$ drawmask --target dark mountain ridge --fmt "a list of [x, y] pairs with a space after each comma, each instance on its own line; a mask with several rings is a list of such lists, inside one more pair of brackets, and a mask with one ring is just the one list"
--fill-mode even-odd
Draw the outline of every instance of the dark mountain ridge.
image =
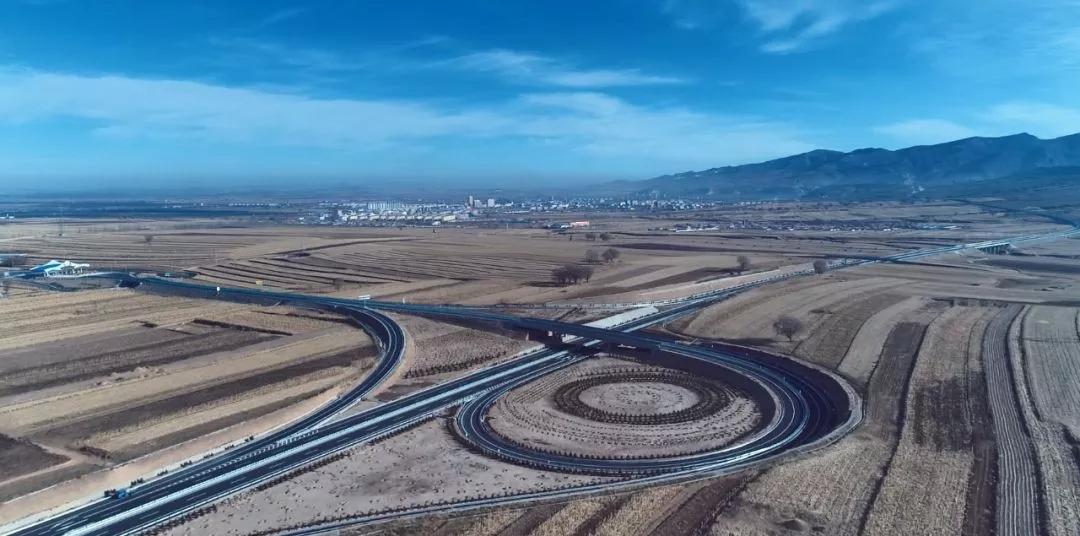
[[798, 198], [841, 198], [910, 196], [933, 193], [936, 189], [947, 190], [954, 186], [1009, 177], [1048, 168], [1080, 167], [1080, 134], [1045, 140], [1026, 133], [1002, 137], [973, 137], [940, 144], [916, 146], [897, 150], [866, 148], [849, 152], [818, 150], [759, 163], [722, 167], [663, 176], [639, 182], [622, 183], [622, 187], [641, 192], [655, 191], [665, 195], [702, 195], [735, 199]]

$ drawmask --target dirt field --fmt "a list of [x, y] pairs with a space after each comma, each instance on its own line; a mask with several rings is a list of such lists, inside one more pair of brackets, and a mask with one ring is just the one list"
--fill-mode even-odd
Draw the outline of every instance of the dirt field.
[[537, 343], [524, 340], [521, 336], [512, 339], [509, 333], [504, 335], [413, 316], [395, 315], [394, 319], [404, 327], [415, 348], [403, 374], [404, 378], [423, 378], [437, 375], [441, 378], [452, 377], [476, 368], [496, 363], [525, 349], [535, 347]]
[[[1080, 468], [1076, 455], [1077, 438], [1074, 431], [1054, 420], [1054, 416], [1040, 413], [1037, 401], [1042, 397], [1036, 382], [1047, 382], [1047, 363], [1052, 367], [1064, 365], [1060, 372], [1068, 375], [1071, 364], [1061, 362], [1060, 347], [1052, 349], [1049, 355], [1035, 353], [1041, 345], [1031, 345], [1031, 332], [1068, 334], [1068, 327], [1052, 324], [1045, 314], [1062, 322], [1071, 316], [1057, 311], [1038, 311], [1037, 306], [1026, 310], [1019, 321], [1013, 322], [1008, 338], [1008, 353], [1021, 411], [1035, 448], [1041, 494], [1042, 524], [1048, 533], [1055, 535], [1076, 534], [1080, 529]], [[1043, 341], [1061, 346], [1062, 340]], [[1067, 377], [1062, 381], [1075, 380]]]
[[450, 437], [443, 422], [437, 419], [386, 441], [352, 451], [344, 458], [267, 489], [243, 495], [230, 501], [216, 512], [173, 530], [169, 534], [192, 534], [241, 535], [264, 529], [306, 522], [324, 517], [422, 504], [428, 501], [486, 496], [547, 488], [596, 480], [596, 478], [544, 473], [492, 460], [470, 453]]
[[11, 462], [0, 479], [0, 498], [7, 499], [97, 470], [110, 467], [246, 422], [305, 401], [331, 388], [357, 381], [371, 364], [376, 350], [367, 335], [343, 317], [289, 308], [269, 308], [155, 296], [128, 290], [100, 290], [66, 293], [30, 294], [6, 298], [0, 313], [0, 408], [0, 457]]
[[492, 426], [495, 432], [515, 442], [537, 449], [583, 456], [628, 457], [671, 456], [722, 447], [751, 432], [760, 422], [761, 416], [754, 401], [737, 390], [717, 384], [726, 399], [721, 406], [700, 417], [678, 423], [628, 426], [622, 423], [604, 422], [579, 411], [597, 409], [614, 414], [639, 416], [662, 415], [689, 408], [700, 402], [693, 393], [675, 384], [663, 382], [605, 383], [585, 389], [575, 398], [581, 405], [575, 411], [558, 404], [555, 394], [565, 385], [588, 378], [608, 376], [618, 378], [621, 374], [665, 370], [658, 367], [644, 367], [635, 363], [613, 358], [596, 358], [547, 376], [511, 392], [497, 402], [490, 412]]

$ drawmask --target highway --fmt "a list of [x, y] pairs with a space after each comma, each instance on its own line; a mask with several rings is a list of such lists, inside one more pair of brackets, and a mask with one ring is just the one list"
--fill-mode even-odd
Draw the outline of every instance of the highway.
[[[99, 275], [117, 280], [121, 286], [139, 287], [147, 291], [264, 304], [288, 304], [334, 310], [350, 315], [380, 343], [383, 358], [365, 381], [346, 395], [288, 427], [132, 488], [126, 499], [101, 499], [64, 513], [8, 532], [16, 536], [53, 534], [94, 535], [137, 533], [356, 445], [399, 431], [453, 406], [464, 405], [456, 421], [465, 438], [482, 450], [519, 463], [561, 470], [622, 475], [675, 475], [736, 468], [764, 460], [817, 440], [844, 421], [846, 415], [818, 382], [839, 382], [839, 378], [809, 380], [787, 368], [764, 363], [757, 357], [727, 350], [682, 344], [663, 337], [633, 333], [644, 327], [660, 324], [754, 287], [809, 273], [804, 271], [686, 298], [672, 307], [612, 329], [494, 313], [471, 307], [435, 306], [346, 299], [247, 289], [215, 287], [181, 281], [122, 273]], [[503, 442], [482, 423], [486, 408], [508, 390], [582, 359], [585, 352], [602, 344], [624, 345], [719, 368], [721, 374], [741, 374], [775, 396], [772, 421], [759, 433], [725, 449], [674, 458], [654, 460], [588, 460], [550, 455]], [[549, 348], [493, 366], [336, 421], [328, 421], [382, 382], [395, 368], [405, 345], [401, 329], [379, 310], [471, 321], [575, 337], [583, 351], [572, 353], [560, 348]], [[835, 264], [835, 268], [918, 258], [966, 249], [1072, 235], [1080, 231], [1076, 230], [910, 252], [881, 260], [863, 260]]]

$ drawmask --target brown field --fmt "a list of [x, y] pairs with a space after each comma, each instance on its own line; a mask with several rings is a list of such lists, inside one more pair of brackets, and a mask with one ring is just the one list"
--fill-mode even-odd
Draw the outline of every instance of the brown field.
[[[82, 475], [122, 464], [225, 429], [241, 430], [239, 425], [279, 411], [340, 386], [356, 381], [373, 361], [374, 349], [369, 337], [343, 317], [282, 307], [270, 308], [150, 295], [128, 290], [113, 289], [7, 297], [0, 312], [0, 435], [0, 458], [20, 461], [18, 471], [6, 471], [0, 481], [0, 498], [5, 500]], [[236, 440], [225, 435], [219, 442]]]
[[393, 316], [405, 329], [409, 338], [415, 346], [412, 356], [403, 372], [404, 378], [416, 378], [453, 373], [459, 373], [498, 362], [528, 348], [535, 347], [537, 343], [531, 343], [520, 338], [513, 338], [489, 332], [421, 318], [402, 315]]
[[[973, 407], [977, 395], [973, 383], [979, 380], [981, 373], [980, 355], [982, 334], [986, 320], [995, 310], [979, 308], [952, 308], [936, 320], [928, 329], [910, 380], [901, 436], [864, 527], [863, 534], [884, 535], [906, 532], [920, 534], [961, 534], [964, 525], [968, 486], [974, 462], [974, 430], [987, 418]], [[976, 516], [986, 505], [977, 505]]]
[[[609, 534], [689, 535], [1026, 534], [1034, 520], [1044, 534], [1080, 534], [1080, 475], [1075, 448], [1080, 436], [1080, 363], [1077, 309], [1080, 305], [1080, 240], [1061, 240], [1021, 247], [1021, 255], [952, 254], [909, 264], [877, 265], [787, 281], [747, 292], [664, 327], [689, 339], [721, 339], [792, 355], [842, 373], [864, 397], [864, 422], [854, 432], [822, 450], [733, 475], [627, 493], [537, 504], [451, 518], [439, 516], [352, 531], [358, 534], [588, 535]], [[610, 242], [586, 242], [582, 233], [562, 235], [536, 229], [375, 229], [279, 227], [180, 227], [146, 221], [109, 228], [77, 223], [63, 239], [8, 227], [12, 242], [40, 259], [59, 257], [101, 264], [193, 269], [208, 284], [262, 287], [434, 303], [620, 303], [663, 299], [717, 288], [806, 265], [815, 258], [871, 255], [1055, 229], [1034, 217], [1017, 218], [965, 205], [757, 205], [704, 214], [595, 217], [594, 227], [614, 234]], [[0, 432], [17, 440], [0, 443], [13, 454], [37, 460], [35, 468], [0, 485], [16, 495], [43, 470], [65, 477], [107, 466], [312, 397], [358, 378], [370, 363], [371, 347], [363, 333], [333, 317], [302, 311], [155, 297], [114, 290], [56, 295], [18, 289], [0, 311]], [[174, 534], [244, 534], [398, 506], [546, 489], [598, 480], [521, 468], [472, 454], [455, 441], [443, 417], [257, 491], [238, 496], [208, 515], [172, 530]], [[624, 426], [585, 425], [553, 414], [544, 394], [565, 378], [555, 374], [518, 390], [496, 405], [493, 425], [504, 435], [559, 450], [612, 453], [637, 448], [648, 454], [686, 450], [685, 445], [663, 445]], [[513, 336], [402, 316], [412, 346], [401, 381], [378, 396], [382, 401], [508, 357], [531, 344]], [[598, 266], [590, 282], [561, 288], [550, 283], [552, 268], [581, 260], [588, 249], [620, 248], [620, 261]], [[714, 426], [697, 428], [715, 447], [754, 426], [737, 400]], [[842, 224], [875, 221], [895, 223], [895, 230], [800, 230], [812, 221]], [[679, 233], [650, 230], [673, 223], [706, 219], [720, 221], [721, 232]], [[800, 319], [804, 328], [789, 341], [773, 332], [772, 322], [783, 313]], [[581, 322], [592, 317], [584, 311], [522, 311]], [[754, 264], [751, 273], [736, 277], [728, 271], [744, 253]], [[692, 438], [693, 430], [669, 429], [665, 441]], [[954, 229], [916, 229], [927, 222], [958, 226]], [[680, 395], [649, 386], [661, 401]], [[592, 358], [585, 366], [605, 366], [604, 358]]]
[[487, 496], [564, 486], [568, 484], [597, 481], [597, 478], [539, 472], [475, 455], [456, 443], [447, 430], [444, 423], [437, 420], [429, 422], [386, 441], [350, 451], [345, 457], [271, 487], [236, 497], [215, 512], [172, 530], [169, 534], [190, 534], [241, 535], [269, 528], [308, 522], [322, 517], [381, 510], [404, 505], [419, 505], [428, 501]]
[[[1061, 348], [1052, 349], [1049, 356], [1034, 352], [1041, 347], [1031, 342], [1062, 343], [1054, 340], [1032, 341], [1031, 334], [1068, 333], [1067, 327], [1050, 323], [1050, 319], [1067, 322], [1072, 315], [1054, 311], [1039, 311], [1039, 307], [1031, 307], [1013, 324], [1008, 338], [1010, 363], [1021, 412], [1034, 444], [1039, 475], [1040, 497], [1043, 515], [1042, 524], [1047, 532], [1054, 535], [1076, 534], [1080, 529], [1080, 464], [1076, 458], [1076, 432], [1055, 421], [1053, 415], [1040, 414], [1038, 400], [1043, 396], [1038, 390], [1036, 381], [1047, 383], [1047, 368], [1058, 366], [1060, 375], [1075, 369], [1068, 363], [1059, 362]], [[1064, 377], [1063, 381], [1072, 381], [1075, 388], [1075, 378]]]
[[[1039, 305], [1016, 317], [1023, 303], [1055, 302], [1076, 292], [1078, 281], [1070, 271], [1007, 267], [984, 255], [963, 255], [921, 265], [880, 266], [773, 286], [739, 296], [669, 327], [671, 331], [726, 338], [787, 350], [832, 367], [853, 380], [866, 398], [864, 423], [854, 433], [820, 452], [762, 470], [706, 482], [650, 505], [652, 525], [633, 525], [635, 534], [955, 534], [1025, 534], [1042, 525], [1049, 534], [1075, 534], [1080, 491], [1069, 392], [1076, 358], [1070, 353], [1078, 347], [1076, 308]], [[496, 525], [505, 527], [492, 534], [549, 534], [552, 526], [564, 534], [594, 534], [612, 511], [652, 492], [571, 501], [553, 511], [549, 506], [456, 519], [455, 529]], [[769, 332], [769, 317], [782, 311], [803, 314], [807, 329], [791, 344]], [[506, 519], [512, 517], [531, 529], [506, 531]], [[530, 510], [547, 517], [551, 524], [529, 522]], [[1041, 289], [1050, 285], [1061, 286], [1051, 296]], [[1054, 251], [1049, 243], [1040, 245], [1043, 251]]]
[[[609, 457], [643, 457], [657, 455], [667, 456], [690, 453], [724, 446], [751, 432], [761, 422], [761, 414], [755, 402], [739, 391], [724, 387], [730, 399], [722, 409], [703, 418], [681, 423], [645, 426], [628, 426], [624, 424], [602, 423], [564, 411], [552, 402], [552, 394], [560, 385], [599, 373], [628, 370], [664, 370], [657, 367], [643, 367], [634, 363], [608, 357], [593, 359], [551, 374], [512, 391], [496, 403], [491, 412], [493, 429], [499, 434], [515, 442], [540, 450], [552, 451], [581, 456], [597, 455]], [[673, 399], [679, 393], [664, 393], [665, 385], [637, 384], [660, 394], [656, 397], [663, 403], [663, 396]], [[601, 408], [606, 404], [592, 402]]]

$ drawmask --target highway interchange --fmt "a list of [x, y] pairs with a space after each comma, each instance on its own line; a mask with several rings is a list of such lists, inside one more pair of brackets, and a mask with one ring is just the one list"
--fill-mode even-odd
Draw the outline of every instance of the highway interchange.
[[[337, 311], [350, 316], [377, 341], [382, 353], [377, 365], [361, 384], [324, 407], [282, 429], [209, 456], [135, 486], [126, 499], [97, 499], [60, 514], [7, 528], [11, 535], [103, 535], [139, 533], [352, 447], [390, 435], [455, 406], [461, 406], [455, 420], [461, 435], [477, 449], [513, 462], [557, 470], [636, 477], [630, 482], [641, 484], [729, 471], [830, 440], [857, 423], [860, 413], [857, 397], [835, 375], [794, 368], [735, 350], [683, 344], [667, 338], [634, 332], [693, 312], [751, 288], [808, 273], [804, 271], [764, 279], [720, 291], [691, 296], [666, 309], [611, 329], [500, 314], [478, 308], [407, 304], [214, 287], [174, 280], [123, 273], [105, 274], [125, 286], [137, 286], [147, 291], [264, 304], [286, 304]], [[642, 460], [588, 460], [539, 452], [502, 440], [483, 423], [486, 409], [506, 391], [578, 361], [600, 346], [622, 345], [648, 351], [650, 355], [718, 368], [723, 374], [739, 374], [771, 393], [775, 401], [770, 422], [754, 435], [724, 449], [673, 458]], [[384, 382], [396, 369], [406, 348], [403, 330], [381, 311], [449, 318], [577, 337], [571, 349], [557, 344], [334, 421], [335, 417]], [[954, 251], [1067, 236], [1080, 232], [1076, 230], [915, 251], [881, 259], [836, 263], [835, 268], [881, 262], [900, 262]], [[623, 480], [609, 484], [587, 486], [561, 494], [602, 491], [606, 487], [627, 486]], [[836, 390], [848, 394], [848, 408], [837, 403]], [[314, 533], [341, 525], [330, 524], [300, 532]], [[478, 499], [472, 506], [497, 503]], [[532, 494], [536, 498], [560, 492]]]

